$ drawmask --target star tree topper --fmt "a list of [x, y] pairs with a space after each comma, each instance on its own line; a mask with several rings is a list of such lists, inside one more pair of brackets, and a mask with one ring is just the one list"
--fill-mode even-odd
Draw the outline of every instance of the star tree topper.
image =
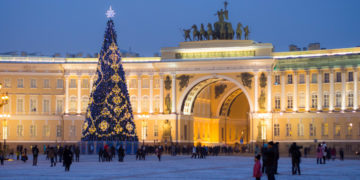
[[106, 13], [105, 13], [108, 19], [109, 18], [113, 18], [114, 17], [116, 13], [114, 11], [110, 5], [109, 10], [108, 9]]

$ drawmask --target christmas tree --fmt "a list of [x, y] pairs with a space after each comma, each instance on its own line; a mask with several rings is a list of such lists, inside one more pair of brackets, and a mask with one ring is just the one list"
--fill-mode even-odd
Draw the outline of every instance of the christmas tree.
[[[85, 121], [83, 125], [83, 134], [82, 141], [138, 141], [137, 137], [135, 133], [135, 126], [125, 78], [125, 74], [121, 62], [121, 58], [116, 39], [117, 37], [114, 28], [114, 23], [112, 19], [109, 19], [107, 23], [107, 28], [105, 33], [103, 45], [99, 55], [99, 59], [88, 106]], [[109, 11], [107, 13], [108, 17], [112, 18], [115, 14], [110, 7]]]

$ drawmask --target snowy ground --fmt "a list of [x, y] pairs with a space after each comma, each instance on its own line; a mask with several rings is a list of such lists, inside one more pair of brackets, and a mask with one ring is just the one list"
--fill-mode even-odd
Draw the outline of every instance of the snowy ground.
[[[32, 161], [31, 159], [25, 163], [21, 161], [5, 162], [5, 166], [0, 166], [0, 179], [74, 179], [78, 180], [83, 179], [104, 179], [108, 180], [117, 179], [252, 179], [253, 157], [228, 156], [208, 157], [205, 159], [191, 159], [187, 156], [178, 156], [174, 157], [168, 156], [164, 156], [162, 161], [158, 162], [155, 156], [148, 156], [146, 161], [136, 161], [134, 156], [126, 156], [125, 162], [121, 163], [116, 161], [99, 163], [96, 155], [80, 156], [80, 163], [74, 162], [71, 167], [70, 172], [65, 172], [63, 167], [59, 164], [55, 167], [50, 167], [50, 162], [46, 160], [44, 156], [40, 156], [38, 166], [32, 166]], [[291, 179], [303, 179], [310, 180], [314, 179], [339, 180], [351, 180], [360, 179], [360, 160], [332, 161], [324, 165], [316, 165], [316, 160], [313, 158], [303, 158], [301, 163], [302, 175], [291, 175], [291, 165], [290, 158], [281, 158], [279, 164], [279, 174], [275, 179], [282, 179], [286, 180]], [[268, 179], [265, 175], [261, 179]]]

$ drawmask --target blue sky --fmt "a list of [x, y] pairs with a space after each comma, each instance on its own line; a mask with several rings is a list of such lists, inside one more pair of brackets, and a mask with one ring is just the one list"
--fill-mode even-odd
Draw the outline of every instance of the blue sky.
[[[223, 8], [223, 0], [93, 0], [0, 0], [0, 52], [17, 51], [39, 52], [49, 55], [56, 53], [77, 53], [81, 52], [94, 54], [100, 50], [107, 20], [105, 13], [111, 4], [116, 13], [114, 20], [118, 36], [118, 44], [121, 49], [131, 49], [143, 56], [152, 56], [163, 47], [177, 46], [179, 42], [184, 40], [180, 29], [189, 28], [192, 24], [213, 23], [218, 19], [214, 15], [218, 9]], [[272, 43], [275, 47], [275, 51], [288, 51], [288, 44], [295, 44], [301, 47], [305, 47], [312, 42], [320, 42], [322, 47], [329, 48], [339, 48], [360, 46], [360, 21], [359, 0], [296, 0], [229, 0], [229, 17], [234, 27], [239, 21], [250, 27], [250, 39], [260, 42]]]

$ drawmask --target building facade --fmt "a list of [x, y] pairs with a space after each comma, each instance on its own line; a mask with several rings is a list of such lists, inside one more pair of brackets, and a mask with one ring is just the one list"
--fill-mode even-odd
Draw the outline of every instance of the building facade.
[[[169, 143], [218, 145], [251, 144], [269, 141], [277, 141], [285, 146], [293, 142], [315, 147], [316, 143], [324, 141], [331, 146], [342, 147], [349, 153], [360, 149], [359, 90], [358, 84], [359, 80], [360, 48], [350, 48], [306, 51], [274, 52], [272, 44], [255, 42], [250, 40], [212, 40], [193, 42], [181, 42], [178, 47], [165, 48], [161, 50], [161, 57], [145, 57], [123, 58], [123, 64], [135, 120], [137, 134], [140, 141], [148, 144], [159, 143]], [[3, 91], [8, 92], [10, 102], [1, 109], [1, 114], [11, 114], [10, 118], [1, 118], [1, 136], [11, 147], [20, 144], [40, 144], [73, 143], [80, 141], [85, 114], [98, 59], [94, 58], [1, 57], [0, 57], [0, 81], [3, 85]]]

